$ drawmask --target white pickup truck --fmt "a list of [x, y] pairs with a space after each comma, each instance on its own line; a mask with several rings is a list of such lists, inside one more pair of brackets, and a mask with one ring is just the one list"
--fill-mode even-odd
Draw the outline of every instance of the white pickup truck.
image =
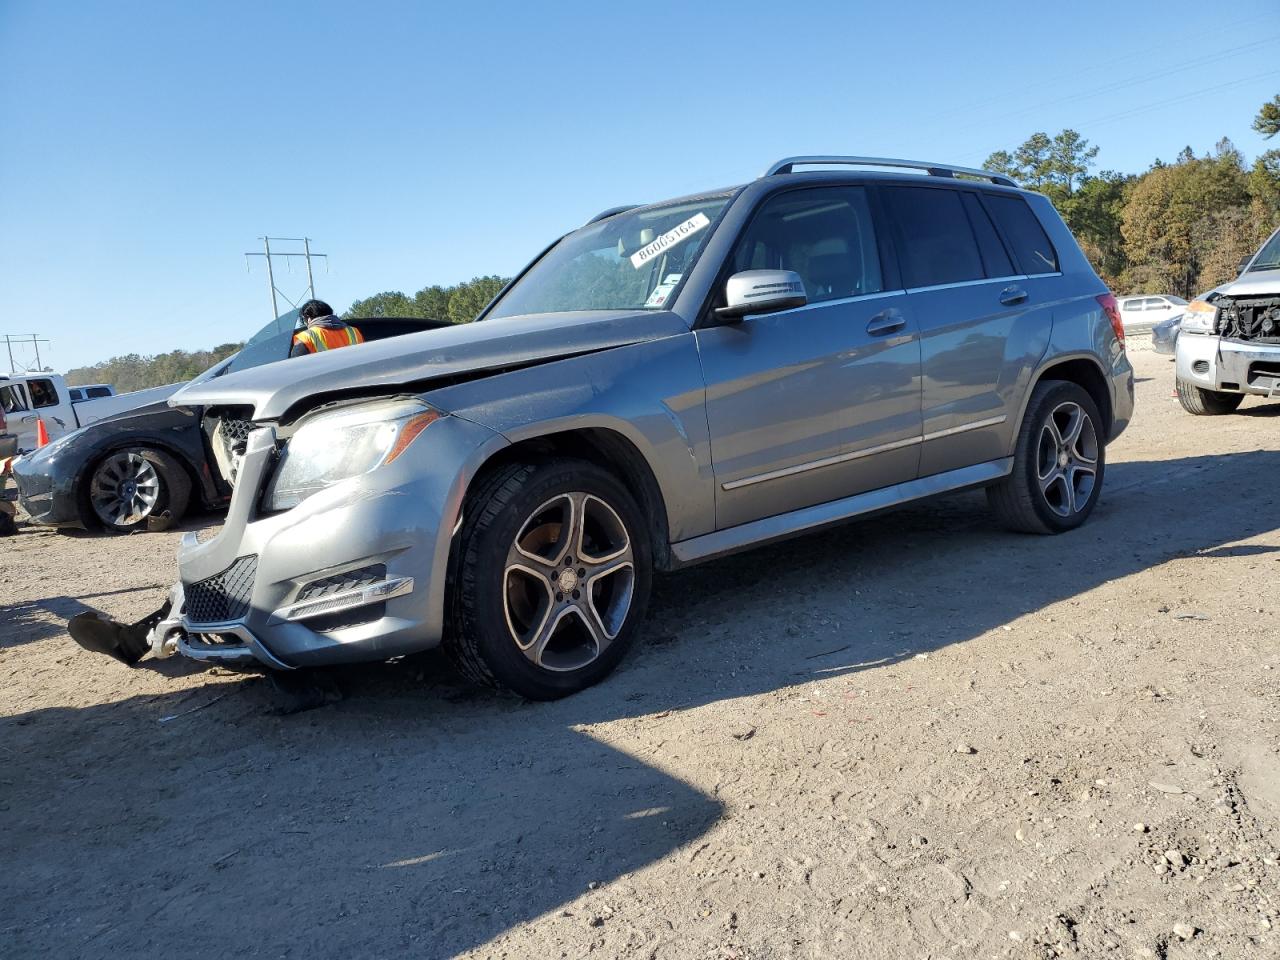
[[1244, 267], [1238, 278], [1190, 304], [1184, 313], [1175, 349], [1177, 395], [1185, 411], [1195, 415], [1225, 415], [1237, 410], [1245, 395], [1280, 398], [1280, 230], [1276, 230]]
[[50, 373], [0, 374], [0, 409], [7, 423], [7, 431], [17, 437], [17, 451], [26, 452], [36, 447], [37, 420], [43, 420], [51, 440], [108, 416], [164, 399], [173, 394], [183, 384], [172, 384], [118, 395], [101, 384], [91, 388], [69, 387], [62, 376]]

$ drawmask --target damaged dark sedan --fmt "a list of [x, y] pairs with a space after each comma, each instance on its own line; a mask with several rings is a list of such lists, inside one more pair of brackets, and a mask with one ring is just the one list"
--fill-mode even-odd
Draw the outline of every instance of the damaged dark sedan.
[[[206, 421], [200, 408], [174, 408], [162, 400], [110, 417], [67, 434], [14, 462], [13, 470], [23, 508], [38, 524], [124, 533], [153, 529], [175, 523], [191, 508], [219, 509], [229, 502], [234, 471], [245, 436], [236, 432], [234, 423]], [[299, 318], [296, 309], [273, 320], [248, 339], [241, 351], [209, 368], [191, 383], [202, 384], [222, 376], [286, 359]], [[444, 321], [415, 318], [371, 318], [352, 320], [367, 342], [449, 325]]]

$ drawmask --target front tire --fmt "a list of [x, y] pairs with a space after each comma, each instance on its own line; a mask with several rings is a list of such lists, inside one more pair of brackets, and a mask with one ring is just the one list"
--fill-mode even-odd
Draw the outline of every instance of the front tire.
[[1096, 404], [1084, 388], [1072, 382], [1047, 380], [1037, 384], [1033, 392], [1018, 435], [1013, 469], [1005, 479], [987, 488], [988, 501], [998, 520], [1009, 529], [1025, 533], [1054, 534], [1074, 529], [1084, 523], [1095, 507], [1102, 488], [1105, 468], [1104, 430]]
[[607, 677], [634, 644], [647, 604], [651, 581], [651, 548], [642, 514], [628, 490], [611, 473], [589, 462], [559, 458], [537, 463], [508, 465], [483, 478], [467, 502], [450, 589], [451, 615], [444, 646], [460, 670], [469, 680], [507, 690], [531, 700], [554, 700], [579, 691]]
[[112, 452], [97, 463], [91, 472], [86, 495], [87, 518], [93, 518], [106, 530], [118, 533], [130, 533], [147, 529], [150, 520], [168, 513], [170, 523], [176, 523], [186, 513], [191, 493], [191, 481], [184, 468], [169, 453], [149, 448], [132, 448]]
[[1179, 401], [1184, 410], [1194, 415], [1225, 415], [1234, 412], [1243, 401], [1243, 394], [1221, 392], [1204, 389], [1181, 379], [1176, 379], [1176, 390]]

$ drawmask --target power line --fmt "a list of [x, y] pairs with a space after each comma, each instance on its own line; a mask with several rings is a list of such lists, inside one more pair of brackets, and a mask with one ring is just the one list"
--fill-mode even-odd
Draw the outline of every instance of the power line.
[[1280, 70], [1273, 70], [1225, 83], [1154, 102], [1140, 107], [1128, 109], [1105, 117], [1087, 121], [1081, 125], [1096, 126], [1137, 115], [1155, 109], [1192, 99], [1210, 93], [1232, 88], [1280, 74]]
[[[1189, 68], [1221, 59], [1225, 53], [1215, 52], [1182, 62], [1176, 67], [1130, 79], [1112, 82], [1078, 93], [1048, 100], [1007, 113], [988, 118], [982, 122], [989, 126], [1002, 121], [1040, 112], [1049, 107], [1088, 100], [1124, 89], [1183, 73]], [[1233, 47], [1231, 53], [1239, 53], [1280, 40], [1280, 34]]]
[[[961, 117], [969, 117], [975, 111], [1007, 102], [1007, 93], [989, 99], [972, 103], [938, 116], [926, 123], [941, 123]], [[1236, 42], [1225, 49], [1181, 61], [1174, 72], [1180, 72], [1190, 66], [1221, 58], [1246, 48]], [[1256, 15], [1243, 18], [1220, 25], [1210, 36], [1230, 34], [1237, 35], [1240, 26], [1261, 20], [1274, 21], [1273, 15]], [[1081, 73], [1077, 70], [1052, 76], [1028, 85], [1022, 85], [1023, 90], [1033, 90], [1056, 85], [1064, 81], [1078, 81]], [[1202, 32], [1171, 42], [1165, 42], [1163, 46], [1174, 49], [1184, 46], [1202, 45], [1206, 38]], [[1152, 77], [1150, 73], [1143, 71], [1115, 84], [1109, 83], [1103, 86], [1119, 89], [1126, 85], [1136, 85]], [[1057, 99], [1051, 99], [1029, 110], [1039, 109], [1045, 105], [1052, 105], [1061, 101]], [[1064, 99], [1076, 99], [1073, 95]], [[1273, 37], [1259, 42], [1268, 42]]]
[[[1136, 116], [1212, 93], [1232, 88], [1280, 74], [1280, 69], [1265, 72], [1192, 91], [1163, 99], [1098, 118], [1076, 122], [1072, 125], [1082, 130], [1095, 128], [1116, 121]], [[960, 155], [959, 159], [965, 161], [978, 157], [980, 152], [975, 151]]]

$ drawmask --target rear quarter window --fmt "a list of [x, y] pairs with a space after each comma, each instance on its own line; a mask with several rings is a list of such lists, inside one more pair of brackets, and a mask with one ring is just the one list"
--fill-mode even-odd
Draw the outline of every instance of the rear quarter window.
[[1042, 226], [1026, 201], [1022, 197], [986, 195], [986, 202], [999, 228], [1004, 235], [1019, 268], [1025, 274], [1031, 275], [1059, 272], [1059, 263], [1056, 252]]

